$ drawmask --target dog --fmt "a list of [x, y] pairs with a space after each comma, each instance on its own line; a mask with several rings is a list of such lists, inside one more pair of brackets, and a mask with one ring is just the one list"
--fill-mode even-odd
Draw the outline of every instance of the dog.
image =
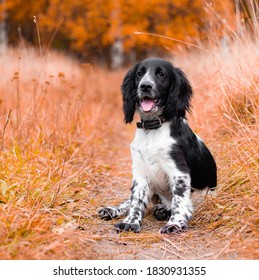
[[214, 158], [202, 140], [189, 127], [185, 114], [190, 111], [190, 100], [193, 94], [191, 85], [183, 71], [169, 62], [159, 58], [149, 58], [138, 63], [127, 73], [122, 84], [123, 109], [125, 123], [132, 123], [135, 112], [139, 114], [141, 122], [137, 122], [136, 136], [131, 145], [133, 181], [132, 179], [131, 197], [117, 206], [113, 207], [102, 207], [98, 212], [99, 217], [105, 220], [109, 220], [126, 216], [123, 220], [115, 224], [116, 232], [127, 231], [140, 232], [143, 218], [151, 201], [154, 205], [153, 214], [158, 221], [164, 220], [168, 222], [161, 228], [160, 233], [167, 234], [182, 232], [188, 230], [188, 223], [192, 216], [193, 208], [191, 197], [192, 191], [196, 189], [201, 190], [205, 188], [213, 191], [217, 184], [217, 170]]

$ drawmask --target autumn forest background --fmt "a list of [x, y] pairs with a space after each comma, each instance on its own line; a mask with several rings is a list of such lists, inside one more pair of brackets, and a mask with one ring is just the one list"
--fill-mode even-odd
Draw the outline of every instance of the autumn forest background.
[[[259, 5], [257, 0], [145, 0], [141, 1], [103, 0], [37, 0], [0, 0], [0, 259], [259, 259], [259, 184], [259, 39]], [[113, 228], [114, 221], [104, 222], [97, 217], [97, 209], [104, 205], [115, 205], [130, 196], [131, 174], [131, 161], [129, 147], [135, 132], [135, 123], [126, 126], [123, 122], [120, 88], [124, 75], [132, 65], [140, 59], [152, 56], [163, 56], [185, 72], [193, 87], [192, 113], [188, 115], [188, 121], [195, 132], [204, 139], [215, 157], [218, 168], [218, 183], [216, 197], [197, 192], [193, 197], [195, 209], [188, 232], [166, 236], [158, 233], [164, 222], [155, 221], [151, 210], [144, 219], [141, 233], [117, 233]]]
[[38, 46], [39, 42], [38, 32], [32, 18], [37, 17], [39, 27], [41, 44], [45, 49], [49, 47], [67, 52], [79, 58], [89, 62], [96, 62], [104, 64], [118, 66], [114, 60], [120, 59], [119, 64], [128, 63], [133, 63], [142, 58], [152, 55], [156, 56], [167, 53], [166, 49], [175, 49], [175, 42], [161, 38], [144, 34], [138, 36], [135, 32], [144, 32], [153, 33], [195, 44], [199, 38], [199, 45], [213, 39], [211, 35], [212, 31], [224, 40], [236, 27], [235, 10], [238, 8], [248, 28], [251, 23], [252, 14], [251, 6], [245, 1], [241, 2], [232, 0], [218, 1], [190, 0], [177, 0], [173, 1], [167, 0], [145, 0], [140, 3], [135, 0], [126, 1], [122, 0], [79, 0], [75, 1], [49, 0], [29, 1], [15, 0], [2, 0], [0, 8], [0, 19], [2, 19], [2, 36], [11, 46], [16, 46], [22, 43]]

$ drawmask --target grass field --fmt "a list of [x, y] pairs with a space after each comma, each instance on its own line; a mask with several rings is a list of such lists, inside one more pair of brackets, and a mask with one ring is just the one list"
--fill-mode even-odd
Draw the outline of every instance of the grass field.
[[199, 197], [189, 231], [180, 235], [164, 236], [157, 233], [162, 224], [149, 215], [145, 218], [143, 230], [140, 234], [129, 233], [117, 235], [113, 229], [113, 222], [103, 222], [95, 215], [99, 206], [118, 203], [129, 195], [131, 175], [129, 146], [134, 134], [135, 126], [124, 126], [121, 107], [120, 85], [126, 70], [114, 72], [87, 64], [81, 64], [61, 54], [50, 51], [43, 61], [37, 50], [30, 48], [9, 49], [5, 54], [0, 56], [0, 149], [0, 259], [121, 259], [125, 258], [236, 259], [259, 259], [259, 209], [259, 81], [259, 53], [258, 42], [246, 34], [233, 38], [225, 48], [218, 42], [207, 48], [173, 52], [172, 62], [186, 73], [194, 87], [194, 98], [192, 102], [192, 113], [188, 118], [192, 128], [206, 141], [217, 161], [219, 178], [217, 197], [206, 196], [202, 201]]

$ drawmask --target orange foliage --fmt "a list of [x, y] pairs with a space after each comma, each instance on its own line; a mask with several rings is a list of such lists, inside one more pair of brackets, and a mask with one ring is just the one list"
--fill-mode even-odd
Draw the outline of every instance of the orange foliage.
[[111, 12], [111, 1], [105, 1], [106, 5], [102, 5], [104, 1], [100, 0], [93, 1], [85, 0], [74, 1], [72, 0], [65, 1], [59, 0], [50, 0], [45, 14], [40, 14], [40, 20], [46, 29], [53, 32], [61, 19], [63, 22], [60, 32], [69, 43], [72, 50], [83, 51], [89, 49], [94, 49], [98, 53], [110, 43], [105, 35], [107, 34], [109, 28], [108, 24]]
[[[173, 42], [153, 36], [147, 35], [138, 36], [134, 32], [138, 31], [143, 32], [156, 33], [165, 36], [191, 42], [195, 38], [205, 38], [206, 26], [209, 26], [214, 17], [223, 19], [233, 17], [234, 11], [234, 0], [221, 1], [217, 0], [213, 1], [195, 0], [144, 0], [140, 1], [134, 0], [76, 0], [78, 1], [70, 0], [40, 0], [36, 1], [32, 0], [25, 1], [19, 0], [6, 0], [4, 4], [0, 4], [6, 11], [8, 28], [9, 32], [8, 36], [11, 43], [17, 43], [17, 28], [20, 28], [20, 35], [28, 41], [36, 44], [38, 40], [33, 21], [33, 16], [37, 16], [43, 44], [48, 44], [51, 38], [55, 33], [55, 38], [52, 45], [57, 48], [74, 51], [82, 57], [90, 58], [94, 56], [105, 57], [110, 53], [110, 48], [116, 40], [121, 40], [123, 43], [124, 52], [135, 52], [146, 54], [151, 52], [158, 53], [165, 47], [174, 48]], [[222, 25], [217, 29], [220, 31]], [[232, 22], [236, 22], [231, 18]]]
[[200, 18], [202, 18], [204, 12], [200, 0], [190, 1], [186, 0], [178, 1], [171, 1], [163, 0], [159, 1], [155, 0], [150, 1], [146, 0], [141, 1], [141, 4], [136, 5], [136, 0], [130, 0], [124, 3], [126, 1], [121, 0], [122, 20], [122, 34], [125, 39], [125, 45], [126, 49], [137, 47], [153, 47], [156, 45], [161, 46], [167, 42], [161, 40], [147, 35], [143, 35], [139, 37], [134, 36], [133, 32], [138, 31], [155, 33], [179, 39], [183, 39], [192, 36], [197, 36], [197, 26], [202, 25]]

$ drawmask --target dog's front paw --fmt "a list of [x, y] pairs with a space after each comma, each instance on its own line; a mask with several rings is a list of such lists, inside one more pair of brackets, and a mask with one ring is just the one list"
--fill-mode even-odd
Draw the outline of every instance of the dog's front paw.
[[181, 233], [188, 230], [188, 225], [184, 223], [179, 223], [181, 224], [175, 223], [176, 224], [172, 223], [168, 224], [170, 223], [167, 224], [163, 227], [160, 229], [160, 233], [163, 234], [180, 233]]
[[118, 233], [122, 231], [132, 231], [136, 233], [140, 232], [141, 228], [141, 226], [139, 224], [133, 223], [122, 222], [124, 221], [117, 223], [114, 225]]
[[102, 207], [104, 208], [100, 208], [98, 212], [98, 216], [102, 219], [107, 220], [109, 220], [117, 218], [117, 212], [115, 208], [111, 207]]

